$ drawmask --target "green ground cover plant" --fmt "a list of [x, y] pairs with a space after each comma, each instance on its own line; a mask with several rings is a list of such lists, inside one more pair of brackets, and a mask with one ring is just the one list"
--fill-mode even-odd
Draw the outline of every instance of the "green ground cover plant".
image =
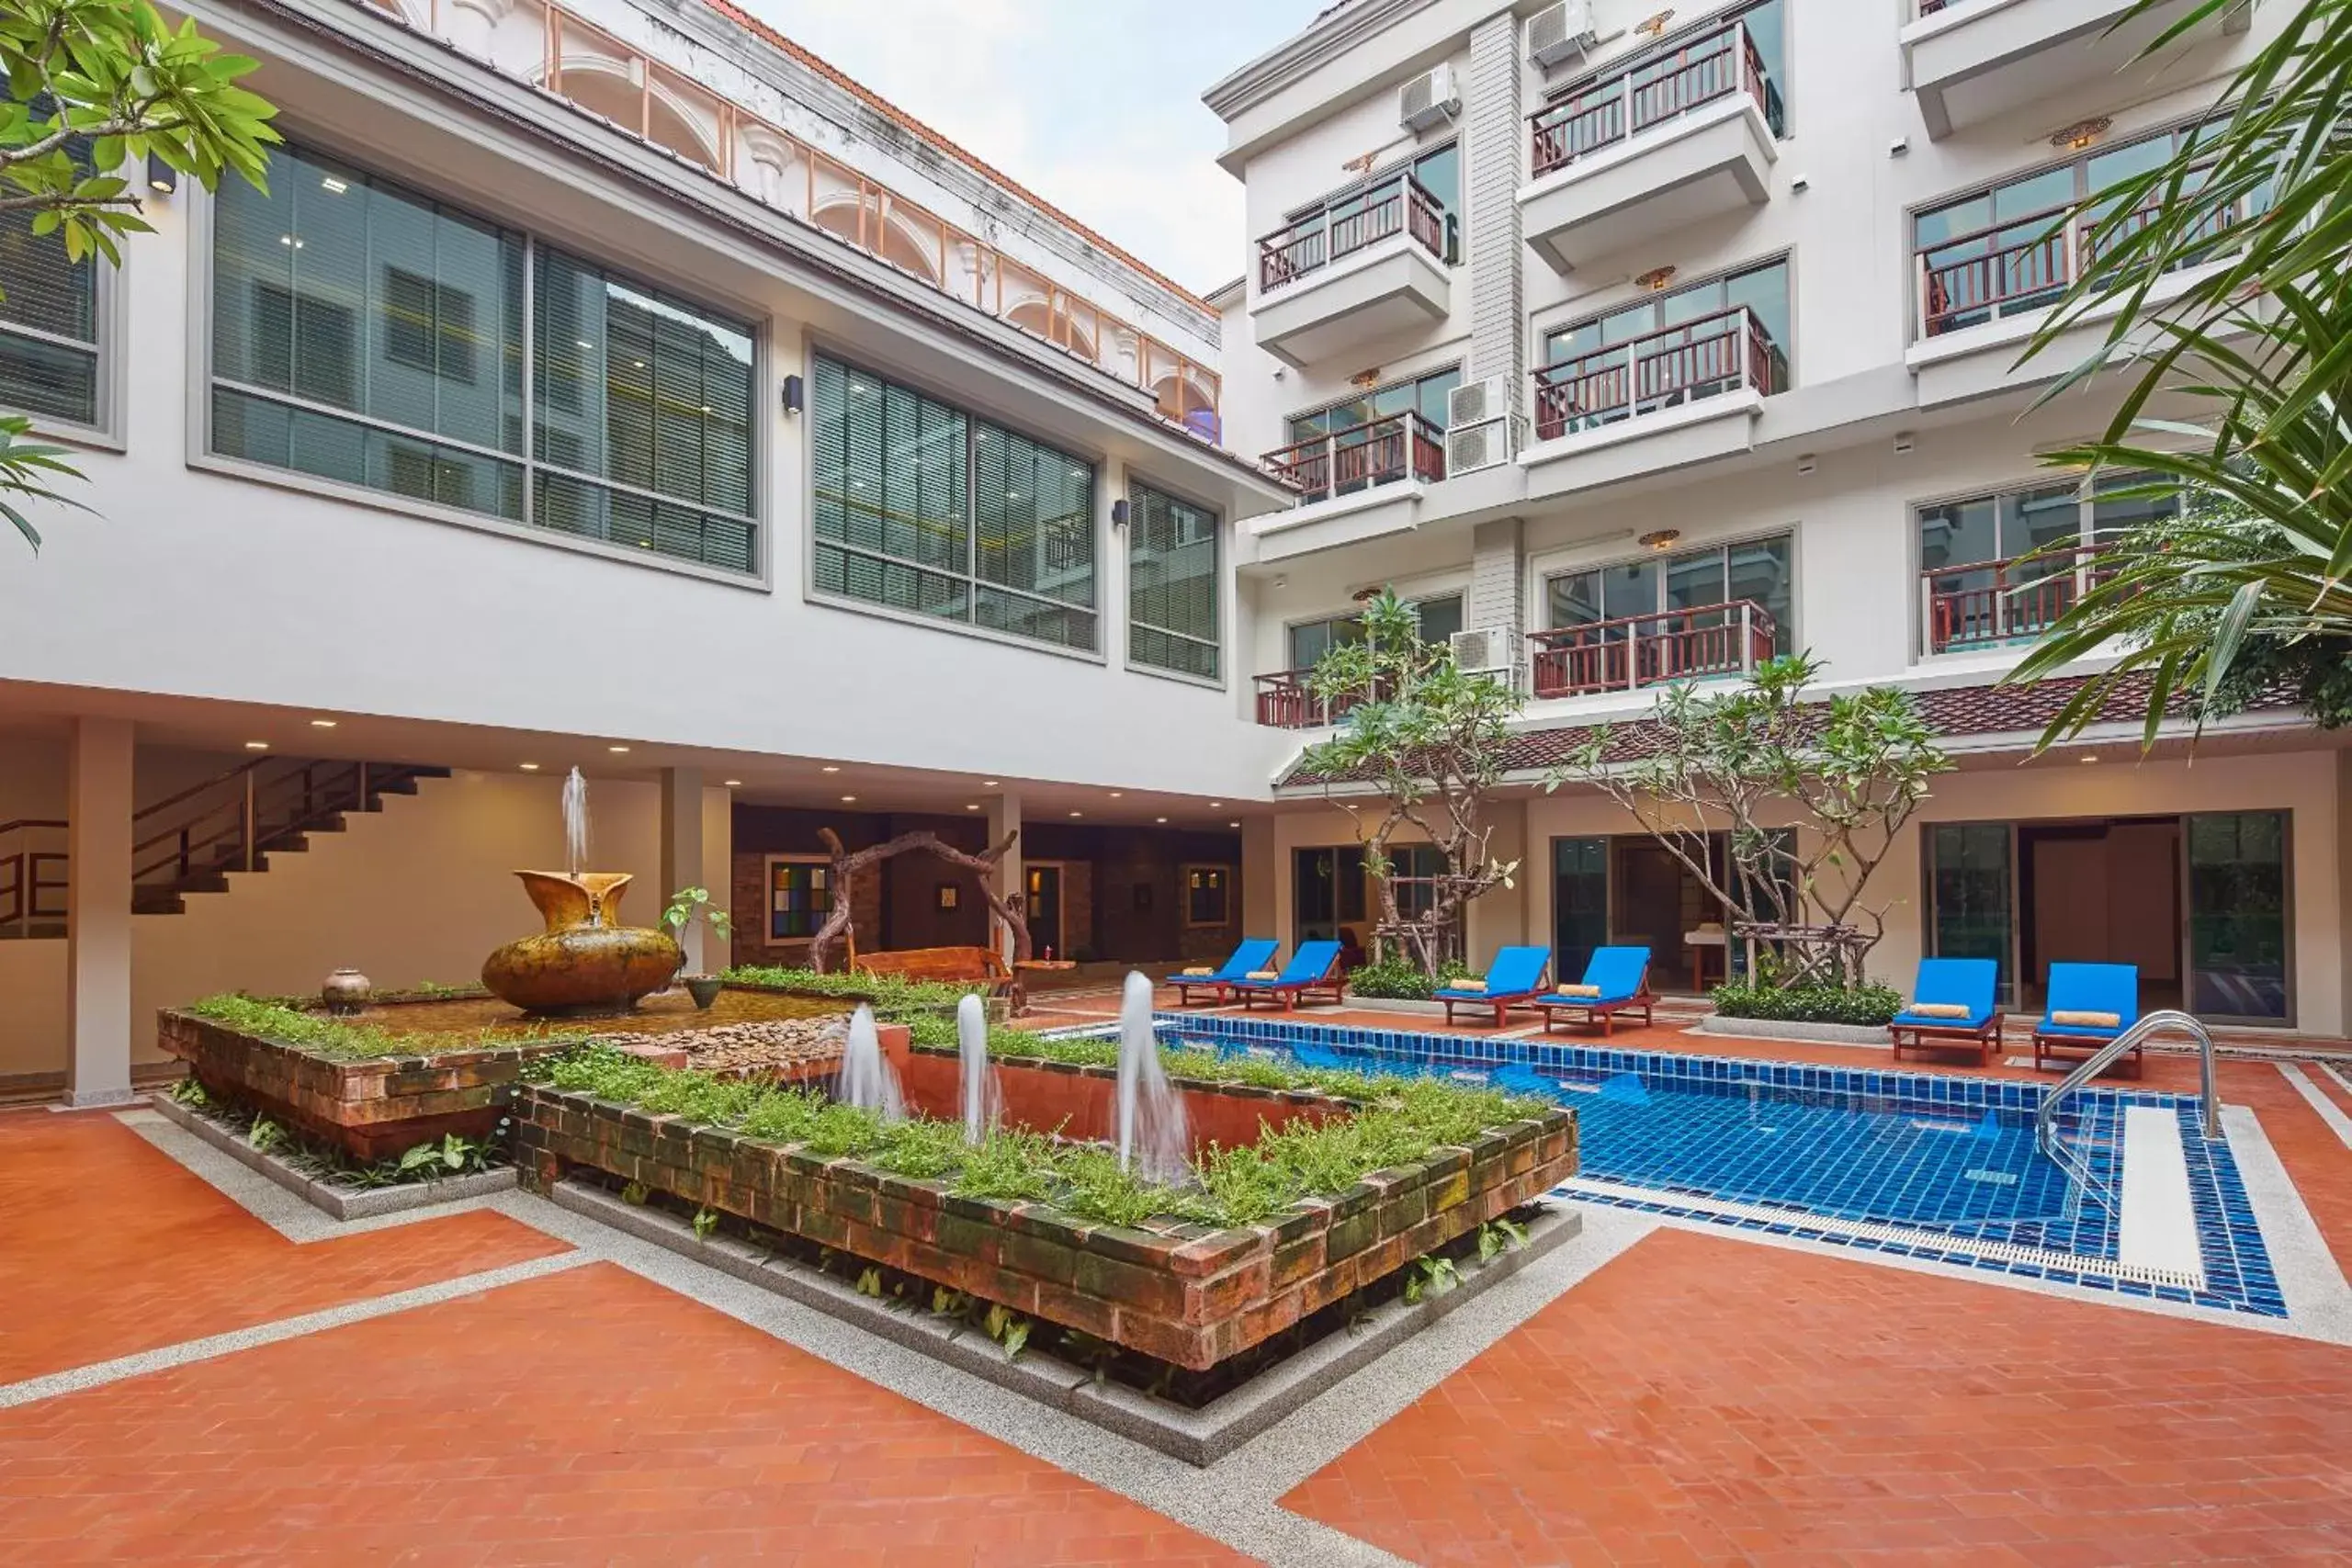
[[1785, 989], [1771, 986], [1724, 985], [1715, 987], [1712, 994], [1716, 1012], [1722, 1017], [1875, 1027], [1883, 1026], [1906, 1005], [1901, 994], [1888, 986], [1870, 983], [1849, 987], [1832, 985], [1804, 986]]
[[907, 1021], [919, 1015], [952, 1014], [964, 995], [984, 993], [985, 986], [962, 986], [933, 981], [914, 981], [899, 976], [755, 965], [740, 965], [725, 969], [719, 977], [730, 984], [767, 987], [811, 995], [871, 1002], [878, 1018], [888, 1021]]
[[192, 1002], [183, 1010], [230, 1029], [334, 1061], [356, 1061], [404, 1055], [428, 1056], [486, 1047], [542, 1041], [574, 1042], [585, 1038], [577, 1032], [547, 1026], [504, 1026], [478, 1037], [445, 1032], [396, 1032], [294, 1007], [282, 1001], [235, 994], [220, 994]]
[[[667, 1068], [590, 1043], [532, 1065], [526, 1076], [558, 1090], [581, 1093], [778, 1144], [797, 1144], [824, 1157], [851, 1156], [901, 1176], [941, 1182], [974, 1200], [1045, 1201], [1082, 1219], [1133, 1227], [1154, 1218], [1236, 1226], [1260, 1223], [1305, 1197], [1342, 1193], [1371, 1172], [1423, 1160], [1442, 1147], [1464, 1145], [1488, 1128], [1542, 1113], [1546, 1102], [1443, 1081], [1287, 1069], [1269, 1062], [1223, 1060], [1204, 1053], [1164, 1053], [1170, 1078], [1212, 1082], [1255, 1081], [1267, 1088], [1319, 1089], [1352, 1100], [1354, 1111], [1316, 1124], [1301, 1120], [1240, 1148], [1211, 1147], [1194, 1164], [1191, 1184], [1161, 1187], [1118, 1169], [1114, 1154], [1100, 1145], [1063, 1143], [1036, 1129], [1000, 1128], [976, 1148], [964, 1144], [960, 1124], [918, 1117], [889, 1124], [873, 1112], [829, 1101], [816, 1092]], [[1117, 1048], [1109, 1041], [1042, 1041], [1012, 1033], [1003, 1055], [1110, 1066]]]

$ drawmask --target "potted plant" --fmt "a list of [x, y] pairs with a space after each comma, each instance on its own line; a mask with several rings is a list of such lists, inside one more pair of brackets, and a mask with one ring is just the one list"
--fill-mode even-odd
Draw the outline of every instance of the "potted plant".
[[[723, 945], [731, 938], [731, 919], [727, 909], [714, 903], [707, 889], [695, 886], [675, 891], [661, 920], [683, 947], [687, 929], [698, 915], [706, 923], [711, 935]], [[723, 985], [716, 975], [703, 973], [680, 976], [698, 1010], [710, 1009]]]

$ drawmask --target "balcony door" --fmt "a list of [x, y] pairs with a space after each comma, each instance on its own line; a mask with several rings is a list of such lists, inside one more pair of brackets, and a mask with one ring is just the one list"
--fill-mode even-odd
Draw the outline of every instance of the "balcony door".
[[1367, 894], [1363, 851], [1361, 845], [1348, 845], [1296, 849], [1294, 852], [1294, 897], [1293, 945], [1312, 941], [1342, 940], [1342, 928], [1351, 929], [1360, 945], [1366, 934]]
[[2292, 1022], [2290, 821], [2287, 812], [2200, 813], [2185, 818], [2190, 1008], [2199, 1016], [2224, 1021], [2278, 1024]]

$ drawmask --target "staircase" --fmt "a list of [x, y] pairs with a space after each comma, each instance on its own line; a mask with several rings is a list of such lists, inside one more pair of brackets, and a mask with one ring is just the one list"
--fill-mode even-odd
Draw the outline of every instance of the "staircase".
[[[266, 873], [270, 855], [303, 852], [311, 834], [342, 831], [347, 813], [379, 811], [384, 796], [415, 795], [419, 779], [447, 777], [447, 768], [401, 763], [271, 758], [254, 760], [138, 810], [133, 817], [133, 911], [143, 914], [180, 914], [188, 894], [226, 892], [230, 872]], [[65, 935], [69, 882], [68, 824], [62, 820], [26, 818], [0, 823], [0, 940], [61, 939]]]
[[348, 813], [379, 811], [384, 795], [413, 795], [420, 779], [447, 777], [447, 768], [399, 763], [261, 758], [142, 807], [133, 817], [133, 912], [144, 914], [182, 914], [187, 894], [227, 892], [230, 873], [266, 873], [271, 855], [303, 852], [311, 834], [340, 832]]

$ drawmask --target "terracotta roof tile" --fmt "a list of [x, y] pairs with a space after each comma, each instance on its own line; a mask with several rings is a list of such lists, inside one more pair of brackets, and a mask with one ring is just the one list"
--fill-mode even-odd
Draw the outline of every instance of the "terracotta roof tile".
[[842, 87], [871, 107], [1051, 218], [1104, 253], [1165, 288], [1207, 314], [1217, 314], [1207, 301], [922, 122], [729, 0], [699, 0], [705, 6], [757, 36], [763, 42]]

